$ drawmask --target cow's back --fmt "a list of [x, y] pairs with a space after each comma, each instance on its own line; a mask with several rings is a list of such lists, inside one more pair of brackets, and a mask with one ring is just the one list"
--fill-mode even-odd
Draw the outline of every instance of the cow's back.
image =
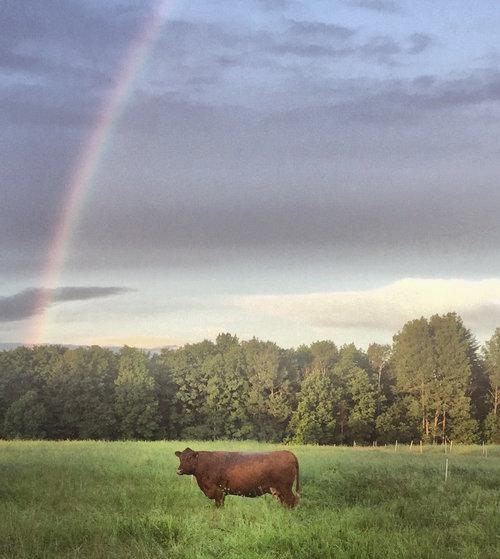
[[199, 452], [198, 465], [197, 469], [201, 475], [214, 481], [225, 493], [250, 496], [255, 496], [291, 488], [298, 474], [296, 458], [290, 451], [261, 452], [257, 453], [223, 452]]

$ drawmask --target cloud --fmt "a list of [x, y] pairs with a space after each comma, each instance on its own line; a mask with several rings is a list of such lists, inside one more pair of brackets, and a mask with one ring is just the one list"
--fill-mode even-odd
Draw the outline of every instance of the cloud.
[[328, 22], [288, 19], [286, 29], [280, 33], [262, 32], [247, 36], [248, 45], [252, 45], [271, 54], [280, 56], [287, 55], [314, 59], [323, 57], [340, 58], [352, 57], [360, 60], [374, 62], [380, 65], [388, 65], [393, 66], [401, 63], [405, 56], [413, 56], [421, 53], [433, 44], [433, 38], [429, 34], [416, 32], [412, 34], [401, 43], [393, 37], [386, 35], [373, 35], [363, 39], [355, 28]]
[[418, 54], [426, 50], [430, 46], [434, 43], [434, 39], [431, 35], [424, 33], [413, 33], [409, 38], [409, 46], [406, 51], [410, 54]]
[[318, 21], [288, 20], [288, 32], [292, 33], [298, 36], [317, 38], [340, 40], [345, 40], [354, 36], [356, 32], [355, 29], [348, 27], [336, 24]]
[[380, 64], [392, 65], [396, 64], [395, 57], [403, 52], [400, 44], [391, 37], [387, 36], [376, 36], [371, 38], [363, 45], [359, 49], [359, 51], [364, 58], [374, 60]]
[[[278, 113], [270, 117], [275, 123], [278, 119], [295, 123], [306, 122], [317, 130], [326, 128], [329, 122], [334, 126], [342, 122], [377, 123], [381, 126], [399, 122], [404, 125], [422, 122], [422, 118], [431, 112], [454, 110], [464, 111], [475, 106], [500, 100], [500, 72], [496, 70], [476, 70], [459, 77], [440, 78], [436, 76], [422, 76], [409, 80], [384, 80], [380, 81], [367, 79], [349, 84], [344, 93], [341, 86], [336, 89], [331, 86], [329, 91], [335, 91], [339, 100], [334, 103], [327, 103], [295, 108], [289, 111]], [[401, 48], [390, 40], [379, 38], [374, 48], [367, 49], [366, 56], [376, 58], [379, 63], [391, 65], [397, 64], [397, 60], [394, 56]], [[451, 123], [447, 121], [447, 130]], [[493, 112], [492, 119], [496, 116]]]
[[[46, 290], [39, 288], [29, 288], [13, 295], [0, 297], [0, 322], [6, 322], [22, 320], [41, 313], [49, 305], [65, 302], [80, 301], [102, 298], [134, 291], [130, 289], [122, 287], [107, 287], [89, 286], [87, 287], [63, 287]], [[39, 300], [47, 300], [46, 306], [40, 306]]]
[[392, 14], [396, 13], [401, 12], [401, 8], [398, 2], [391, 0], [344, 0], [344, 3], [350, 6], [355, 7], [371, 10], [384, 13]]
[[295, 2], [295, 0], [257, 0], [258, 5], [262, 8], [267, 11], [282, 11], [287, 9], [292, 6]]
[[320, 329], [357, 328], [390, 331], [398, 330], [409, 320], [438, 313], [456, 312], [462, 316], [466, 324], [479, 331], [489, 330], [500, 324], [500, 279], [470, 280], [448, 279], [426, 279], [408, 278], [374, 289], [355, 291], [339, 291], [320, 293], [233, 297], [233, 303], [254, 313], [268, 315], [305, 324]]

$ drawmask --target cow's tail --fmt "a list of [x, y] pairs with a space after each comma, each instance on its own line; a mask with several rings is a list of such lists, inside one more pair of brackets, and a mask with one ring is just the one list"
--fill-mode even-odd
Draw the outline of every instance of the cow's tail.
[[297, 505], [300, 498], [300, 490], [299, 471], [299, 464], [298, 460], [296, 456], [295, 456], [296, 470], [295, 489], [296, 493], [296, 503]]

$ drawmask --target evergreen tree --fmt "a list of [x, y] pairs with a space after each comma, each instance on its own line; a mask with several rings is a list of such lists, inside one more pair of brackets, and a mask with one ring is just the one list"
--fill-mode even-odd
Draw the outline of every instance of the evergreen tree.
[[476, 353], [476, 344], [471, 334], [464, 326], [461, 319], [454, 313], [450, 313], [443, 315], [433, 315], [429, 322], [432, 333], [435, 368], [433, 383], [433, 394], [434, 416], [432, 431], [434, 439], [443, 441], [450, 438], [459, 442], [475, 442], [478, 432], [478, 424], [472, 415], [471, 401], [468, 393], [470, 386], [473, 364], [470, 357]]
[[431, 329], [427, 320], [422, 317], [405, 324], [400, 332], [394, 336], [394, 341], [392, 359], [396, 381], [398, 391], [413, 398], [417, 402], [420, 412], [422, 438], [429, 440], [431, 436], [431, 422], [434, 392], [435, 359]]

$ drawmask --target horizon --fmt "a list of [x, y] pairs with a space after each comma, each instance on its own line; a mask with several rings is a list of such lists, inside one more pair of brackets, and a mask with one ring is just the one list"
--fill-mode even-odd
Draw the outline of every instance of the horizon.
[[[29, 349], [46, 346], [61, 346], [67, 349], [87, 348], [94, 345], [115, 351], [119, 351], [126, 347], [134, 348], [146, 352], [160, 352], [165, 349], [178, 350], [188, 345], [206, 342], [216, 343], [216, 338], [220, 335], [229, 335], [236, 338], [240, 343], [255, 340], [273, 343], [285, 350], [295, 351], [301, 347], [307, 347], [315, 343], [330, 342], [339, 348], [346, 346], [353, 345], [361, 351], [366, 352], [371, 344], [392, 346], [394, 342], [394, 337], [401, 333], [402, 328], [395, 332], [388, 342], [370, 342], [364, 346], [358, 344], [353, 340], [340, 343], [333, 339], [317, 338], [308, 343], [303, 342], [292, 346], [283, 346], [273, 339], [267, 339], [254, 335], [246, 338], [239, 336], [237, 332], [227, 332], [221, 331], [211, 338], [206, 337], [180, 344], [170, 344], [154, 343], [162, 340], [155, 339], [148, 341], [144, 338], [121, 340], [122, 343], [114, 343], [120, 338], [113, 338], [105, 340], [100, 343], [77, 344], [65, 342], [49, 341], [38, 343], [12, 342], [0, 342], [0, 351], [14, 349], [18, 347], [25, 347]], [[486, 344], [500, 327], [496, 327], [483, 339], [479, 338], [473, 330], [468, 328], [464, 322], [464, 327], [471, 333], [472, 338], [478, 349], [484, 348]], [[414, 320], [424, 319], [428, 320], [432, 317], [423, 315], [409, 320], [405, 325]], [[456, 314], [461, 321], [461, 316], [453, 311], [447, 312], [440, 315], [450, 314]]]
[[0, 207], [0, 342], [89, 345], [180, 346], [234, 331], [240, 339], [268, 339], [289, 348], [323, 339], [365, 347], [371, 342], [391, 343], [393, 334], [412, 318], [456, 311], [481, 344], [500, 326], [500, 168], [497, 161], [500, 153], [500, 13], [494, 0], [475, 5], [459, 0], [452, 11], [432, 2], [323, 0], [305, 3], [294, 0], [205, 1], [112, 0], [106, 3], [77, 1], [46, 3], [6, 0], [0, 10], [0, 115], [5, 123], [0, 132], [2, 203]]

